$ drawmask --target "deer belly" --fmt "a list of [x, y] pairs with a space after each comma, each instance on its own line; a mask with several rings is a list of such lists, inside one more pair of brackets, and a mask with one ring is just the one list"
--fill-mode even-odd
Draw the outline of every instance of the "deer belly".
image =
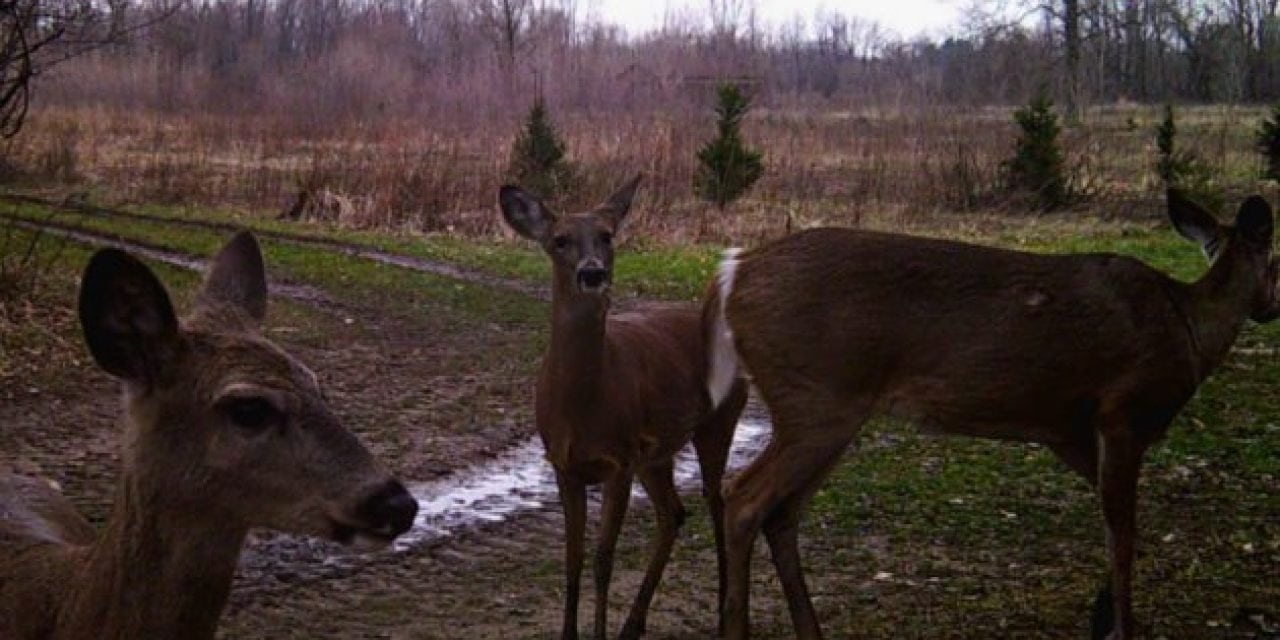
[[[887, 414], [911, 423], [920, 432], [927, 435], [954, 435], [1023, 442], [1052, 442], [1061, 438], [1066, 429], [1061, 420], [1043, 414], [1031, 416], [1000, 415], [993, 411], [985, 412], [972, 410], [950, 411], [943, 407], [924, 407], [896, 401], [889, 406]], [[1050, 410], [1045, 414], [1055, 414]]]

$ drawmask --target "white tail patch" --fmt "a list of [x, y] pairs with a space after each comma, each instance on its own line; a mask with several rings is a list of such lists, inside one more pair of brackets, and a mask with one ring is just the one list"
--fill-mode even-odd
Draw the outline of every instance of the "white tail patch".
[[732, 330], [728, 323], [725, 311], [728, 299], [733, 290], [741, 249], [733, 248], [726, 250], [717, 272], [717, 280], [719, 304], [714, 321], [710, 343], [709, 367], [707, 385], [714, 406], [719, 406], [730, 392], [739, 376], [739, 362], [734, 343]]

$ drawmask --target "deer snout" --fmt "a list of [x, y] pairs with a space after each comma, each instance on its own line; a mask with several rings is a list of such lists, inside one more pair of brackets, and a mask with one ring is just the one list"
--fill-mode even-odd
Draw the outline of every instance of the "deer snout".
[[597, 291], [601, 289], [608, 283], [609, 277], [609, 271], [601, 266], [595, 265], [590, 265], [579, 268], [577, 272], [577, 276], [579, 287], [585, 291]]
[[418, 504], [416, 500], [399, 481], [393, 479], [379, 486], [373, 493], [362, 500], [355, 509], [355, 515], [360, 523], [357, 533], [389, 541], [408, 531], [413, 525], [418, 509]]

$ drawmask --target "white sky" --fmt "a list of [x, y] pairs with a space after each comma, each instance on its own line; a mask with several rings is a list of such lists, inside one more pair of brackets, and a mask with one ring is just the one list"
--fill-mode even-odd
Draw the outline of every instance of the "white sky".
[[[757, 15], [767, 22], [774, 24], [788, 22], [798, 13], [808, 25], [812, 25], [815, 13], [820, 10], [835, 10], [844, 15], [870, 19], [906, 38], [910, 38], [919, 34], [939, 35], [958, 27], [963, 0], [755, 0]], [[709, 0], [589, 0], [586, 4], [599, 13], [604, 20], [623, 26], [630, 35], [638, 35], [661, 24], [664, 13], [671, 11], [681, 15], [690, 10], [698, 15], [705, 15]]]

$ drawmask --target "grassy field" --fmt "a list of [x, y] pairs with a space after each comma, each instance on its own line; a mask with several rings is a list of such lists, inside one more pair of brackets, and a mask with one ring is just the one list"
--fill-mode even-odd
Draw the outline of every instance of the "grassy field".
[[[816, 498], [801, 537], [818, 610], [831, 637], [883, 638], [1082, 637], [1090, 601], [1105, 572], [1101, 521], [1088, 488], [1039, 447], [917, 435], [908, 425], [877, 420]], [[1135, 604], [1148, 638], [1260, 638], [1280, 635], [1280, 405], [1272, 386], [1280, 373], [1280, 326], [1249, 326], [1229, 358], [1176, 421], [1169, 438], [1150, 453], [1141, 489], [1141, 535]], [[273, 277], [320, 287], [355, 309], [405, 319], [435, 316], [430, 328], [442, 343], [462, 344], [459, 334], [478, 324], [495, 325], [493, 335], [515, 335], [504, 344], [477, 344], [450, 362], [462, 379], [500, 362], [518, 361], [508, 375], [529, 376], [545, 330], [546, 306], [518, 293], [390, 267], [320, 249], [267, 241], [264, 246]], [[0, 397], [22, 396], [28, 380], [41, 393], [75, 397], [74, 386], [50, 382], [87, 365], [69, 308], [86, 249], [72, 245], [56, 254], [39, 295], [0, 306]], [[1199, 251], [1159, 223], [1060, 217], [997, 222], [978, 216], [929, 227], [930, 233], [1037, 251], [1114, 251], [1135, 256], [1184, 280], [1193, 278], [1205, 269]], [[475, 608], [474, 630], [463, 637], [545, 637], [553, 627], [560, 579], [557, 540], [536, 539], [537, 550], [477, 561], [472, 570], [502, 578], [499, 586], [478, 578], [456, 601]], [[540, 284], [548, 277], [544, 260], [532, 246], [507, 240], [466, 241], [439, 235], [363, 232], [320, 226], [297, 226], [232, 212], [151, 205], [139, 210], [162, 217], [224, 221], [357, 243]], [[638, 242], [624, 248], [616, 269], [625, 293], [673, 299], [696, 298], [713, 269], [717, 246], [648, 246]], [[690, 500], [694, 512], [660, 594], [651, 628], [705, 628], [707, 620], [709, 532], [699, 500]], [[101, 218], [27, 205], [2, 210], [35, 221], [51, 219], [199, 256], [212, 254], [226, 233], [157, 222]], [[421, 620], [449, 620], [436, 601], [376, 593], [355, 597], [364, 612], [347, 616], [371, 628], [398, 630], [405, 637], [440, 637]], [[788, 637], [790, 624], [771, 570], [757, 557], [754, 622], [764, 637]], [[277, 628], [250, 606], [229, 617], [228, 637], [252, 637], [289, 628], [294, 638], [320, 632], [281, 612]], [[619, 552], [622, 579], [641, 571], [651, 517], [636, 508]], [[315, 313], [286, 304], [281, 324], [317, 334], [290, 341], [324, 341], [332, 326], [315, 320]], [[449, 419], [471, 424], [494, 400], [464, 405], [448, 414]], [[161, 267], [163, 278], [187, 292], [195, 277]], [[523, 406], [529, 395], [519, 390], [502, 401]], [[389, 407], [366, 407], [371, 425]], [[621, 621], [625, 596], [617, 595], [615, 619]], [[365, 437], [391, 438], [372, 427]], [[299, 618], [311, 604], [296, 604]], [[397, 331], [372, 324], [368, 331]]]
[[[564, 203], [571, 208], [591, 205], [636, 171], [647, 176], [630, 223], [642, 236], [662, 243], [745, 242], [783, 233], [787, 225], [858, 224], [885, 218], [897, 221], [964, 210], [1019, 214], [1027, 202], [1000, 192], [1002, 164], [1012, 153], [1016, 134], [1011, 108], [856, 108], [830, 105], [826, 108], [758, 109], [743, 124], [747, 143], [764, 151], [766, 171], [759, 184], [724, 215], [694, 198], [695, 151], [713, 132], [710, 110], [627, 115], [557, 114], [557, 123], [581, 178]], [[334, 129], [300, 138], [272, 115], [225, 117], [50, 107], [33, 115], [25, 132], [5, 149], [5, 169], [34, 185], [60, 184], [111, 202], [239, 208], [275, 215], [287, 211], [301, 191], [328, 191], [350, 200], [353, 211], [342, 224], [359, 228], [402, 229], [492, 238], [505, 233], [492, 212], [496, 185], [503, 183], [516, 121], [452, 128], [448, 123], [379, 119], [376, 127]], [[1126, 104], [1091, 107], [1063, 131], [1061, 142], [1072, 183], [1087, 196], [1080, 209], [1113, 216], [1128, 216], [1159, 199], [1154, 129], [1161, 117], [1160, 107]], [[1179, 106], [1177, 147], [1195, 153], [1233, 195], [1256, 189], [1261, 160], [1253, 151], [1253, 134], [1265, 110], [1247, 105]]]

